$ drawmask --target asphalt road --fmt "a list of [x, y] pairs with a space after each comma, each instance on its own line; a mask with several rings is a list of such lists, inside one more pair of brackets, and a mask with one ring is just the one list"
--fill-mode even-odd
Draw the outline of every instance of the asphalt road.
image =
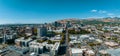
[[66, 42], [65, 40], [66, 45], [66, 56], [70, 56], [69, 50], [69, 46], [68, 37], [68, 29], [66, 29], [66, 35], [65, 33], [66, 37], [65, 35], [66, 39], [65, 38]]

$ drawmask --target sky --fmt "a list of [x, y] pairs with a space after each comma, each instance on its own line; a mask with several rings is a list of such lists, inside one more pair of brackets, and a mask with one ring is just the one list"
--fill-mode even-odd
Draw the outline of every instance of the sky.
[[9, 23], [13, 24], [18, 23], [43, 23], [52, 22], [57, 20], [73, 18], [77, 18], [81, 19], [86, 18], [92, 18], [109, 17], [120, 17], [120, 0], [0, 0], [0, 24], [9, 24]]

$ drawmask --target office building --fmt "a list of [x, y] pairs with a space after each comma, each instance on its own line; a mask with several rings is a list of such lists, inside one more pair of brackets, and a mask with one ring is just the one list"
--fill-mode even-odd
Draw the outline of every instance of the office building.
[[16, 38], [15, 42], [17, 46], [24, 47], [28, 47], [29, 46], [29, 42], [31, 42], [33, 40], [29, 38], [30, 39], [24, 39], [24, 37], [21, 38], [17, 39]]
[[41, 43], [37, 42], [37, 40], [35, 40], [29, 43], [30, 52], [33, 52], [37, 54], [41, 54], [45, 52], [45, 49], [49, 50], [52, 49], [53, 45], [54, 44], [47, 44], [47, 42]]
[[55, 27], [59, 27], [61, 24], [59, 22], [55, 21], [54, 24]]
[[32, 34], [32, 28], [28, 27], [26, 27], [25, 32], [26, 36], [31, 36]]
[[37, 29], [37, 34], [38, 38], [41, 37], [43, 37], [47, 35], [47, 28], [44, 26], [40, 27]]

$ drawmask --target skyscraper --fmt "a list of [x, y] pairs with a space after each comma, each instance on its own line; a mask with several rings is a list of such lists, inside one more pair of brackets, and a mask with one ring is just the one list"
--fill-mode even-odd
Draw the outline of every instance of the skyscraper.
[[44, 26], [40, 27], [37, 29], [37, 34], [38, 38], [41, 37], [43, 37], [47, 35], [47, 28]]
[[27, 36], [31, 36], [32, 34], [32, 28], [30, 27], [26, 27], [25, 32], [25, 33]]
[[59, 22], [55, 21], [54, 24], [55, 27], [59, 27], [61, 24]]

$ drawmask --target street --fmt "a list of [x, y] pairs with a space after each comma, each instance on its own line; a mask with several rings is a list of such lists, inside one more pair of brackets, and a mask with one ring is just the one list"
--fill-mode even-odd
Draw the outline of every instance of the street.
[[66, 39], [65, 38], [66, 42], [65, 40], [66, 47], [66, 56], [70, 56], [69, 51], [69, 47], [68, 36], [68, 29], [66, 27], [66, 35], [65, 33], [66, 37], [65, 35]]

